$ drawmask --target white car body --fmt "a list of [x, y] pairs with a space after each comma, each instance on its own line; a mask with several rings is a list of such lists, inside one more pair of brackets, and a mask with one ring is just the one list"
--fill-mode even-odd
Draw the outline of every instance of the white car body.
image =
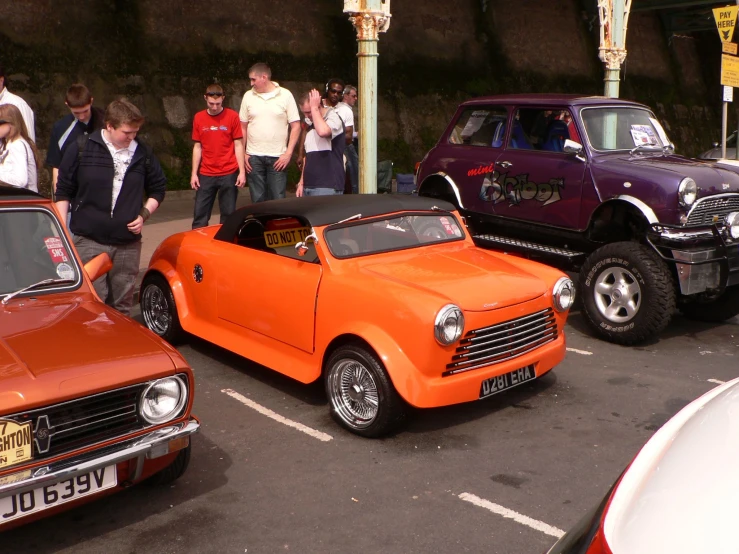
[[[693, 554], [698, 553], [725, 554], [739, 552], [739, 473], [736, 469], [739, 458], [739, 379], [735, 379], [711, 390], [685, 407], [653, 435], [626, 470], [613, 490], [609, 502], [605, 504], [605, 515], [595, 513], [590, 530], [599, 524], [598, 535], [586, 552], [590, 554], [651, 554], [662, 552], [673, 554]], [[586, 536], [582, 527], [570, 532], [551, 548], [550, 553], [564, 554], [579, 551], [570, 547], [577, 535]], [[600, 543], [604, 537], [607, 549]]]

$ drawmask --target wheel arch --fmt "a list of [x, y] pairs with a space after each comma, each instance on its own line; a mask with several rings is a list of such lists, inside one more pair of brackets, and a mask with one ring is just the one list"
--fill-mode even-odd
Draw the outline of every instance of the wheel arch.
[[628, 196], [620, 196], [600, 204], [591, 214], [587, 229], [588, 238], [595, 242], [618, 242], [643, 237], [651, 224], [658, 223], [658, 219], [651, 208], [638, 199]]
[[454, 204], [457, 209], [464, 209], [459, 188], [451, 177], [443, 172], [439, 172], [427, 176], [420, 185], [418, 191], [418, 196], [423, 196], [442, 199]]
[[[165, 279], [169, 286], [174, 297], [180, 321], [186, 318], [189, 314], [187, 295], [180, 277], [175, 268], [165, 260], [159, 259], [147, 269], [142, 280], [142, 287], [146, 280], [152, 275], [158, 275]], [[139, 294], [139, 301], [141, 296], [140, 291]]]
[[375, 326], [367, 325], [356, 326], [352, 325], [356, 332], [341, 334], [331, 340], [324, 350], [321, 363], [321, 379], [325, 379], [327, 362], [331, 355], [339, 348], [346, 345], [353, 344], [366, 348], [376, 355], [382, 364], [398, 394], [407, 402], [413, 404], [413, 397], [418, 391], [420, 383], [415, 383], [420, 379], [413, 363], [408, 358], [403, 350], [391, 336], [383, 330]]

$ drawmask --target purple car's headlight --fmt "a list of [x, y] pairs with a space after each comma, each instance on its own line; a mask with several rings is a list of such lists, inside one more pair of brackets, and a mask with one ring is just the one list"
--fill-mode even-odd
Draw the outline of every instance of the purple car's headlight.
[[680, 204], [685, 207], [691, 206], [695, 201], [697, 197], [697, 186], [695, 182], [692, 178], [686, 177], [680, 183], [678, 189], [678, 199]]

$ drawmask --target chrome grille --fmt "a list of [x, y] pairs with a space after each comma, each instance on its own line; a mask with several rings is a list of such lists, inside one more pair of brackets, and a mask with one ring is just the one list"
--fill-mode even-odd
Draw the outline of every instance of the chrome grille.
[[715, 196], [705, 197], [698, 200], [689, 212], [687, 226], [700, 225], [709, 225], [721, 220], [731, 212], [739, 211], [739, 194], [727, 194]]
[[532, 351], [541, 346], [556, 339], [558, 335], [556, 322], [552, 308], [548, 308], [532, 314], [491, 326], [468, 332], [460, 342], [451, 363], [447, 365], [443, 377], [483, 367], [517, 357]]
[[[5, 417], [21, 423], [32, 422], [35, 441], [33, 448], [35, 460], [54, 456], [99, 443], [143, 428], [148, 425], [138, 416], [138, 404], [140, 396], [145, 388], [145, 384], [124, 388]], [[38, 431], [48, 422], [48, 444]], [[46, 445], [49, 449], [44, 451]]]

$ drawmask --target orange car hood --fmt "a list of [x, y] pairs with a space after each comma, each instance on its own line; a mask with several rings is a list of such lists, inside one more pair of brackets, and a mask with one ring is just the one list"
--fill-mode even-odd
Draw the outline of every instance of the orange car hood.
[[44, 301], [41, 297], [34, 301], [25, 300], [0, 307], [0, 413], [10, 413], [135, 383], [173, 373], [175, 368], [174, 363], [161, 344], [142, 327], [100, 302], [72, 300], [66, 303]]
[[483, 311], [502, 308], [520, 303], [539, 297], [547, 292], [547, 284], [540, 278], [517, 267], [490, 253], [472, 248], [461, 249], [406, 257], [401, 260], [365, 265], [362, 271], [413, 287], [426, 289], [445, 296], [465, 311]]

